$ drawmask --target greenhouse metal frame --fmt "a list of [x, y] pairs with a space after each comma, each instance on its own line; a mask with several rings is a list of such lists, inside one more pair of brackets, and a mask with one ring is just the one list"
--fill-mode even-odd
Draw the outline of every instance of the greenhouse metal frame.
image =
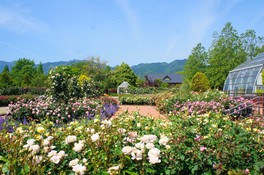
[[245, 94], [256, 93], [257, 89], [263, 89], [262, 78], [262, 74], [264, 62], [264, 52], [262, 53], [257, 55], [254, 59], [247, 61], [240, 65], [235, 68], [234, 70], [230, 71], [228, 76], [225, 82], [223, 90], [228, 93], [230, 94], [235, 93], [243, 93]]

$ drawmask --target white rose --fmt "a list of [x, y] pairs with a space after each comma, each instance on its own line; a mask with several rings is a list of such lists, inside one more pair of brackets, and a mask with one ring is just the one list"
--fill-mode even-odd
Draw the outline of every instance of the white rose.
[[62, 151], [62, 150], [56, 155], [60, 156], [61, 159], [63, 157], [66, 156], [65, 151]]
[[69, 162], [69, 166], [72, 167], [78, 164], [79, 160], [80, 159], [75, 158], [77, 159], [74, 159]]
[[93, 134], [91, 137], [92, 141], [94, 142], [98, 140], [99, 140], [99, 134], [95, 133], [97, 134]]
[[110, 167], [107, 172], [110, 174], [112, 171], [118, 171], [120, 167], [121, 166], [112, 166], [114, 167]]
[[134, 152], [135, 148], [130, 146], [125, 146], [124, 148], [123, 146], [122, 152], [127, 155], [132, 153], [133, 150]]
[[32, 154], [35, 154], [39, 152], [40, 148], [40, 146], [38, 145], [32, 145], [31, 147], [30, 145], [29, 151], [32, 151]]
[[85, 158], [84, 157], [82, 161], [84, 162], [82, 163], [87, 163], [88, 160]]
[[150, 149], [155, 147], [156, 146], [152, 143], [147, 143], [146, 146], [147, 149]]
[[160, 163], [162, 161], [157, 157], [149, 157], [149, 162], [152, 164]]
[[52, 156], [50, 159], [50, 161], [56, 164], [58, 164], [60, 161], [60, 156], [54, 155], [56, 156]]
[[137, 160], [142, 160], [142, 151], [136, 149], [131, 153], [132, 159], [132, 160], [136, 159]]
[[72, 167], [74, 168], [72, 170], [76, 173], [74, 174], [83, 175], [86, 170], [86, 167], [81, 164], [78, 164]]
[[53, 150], [48, 153], [48, 157], [56, 156], [57, 155], [57, 151]]
[[145, 135], [141, 137], [140, 140], [141, 142], [146, 143], [152, 143], [157, 140], [157, 136], [155, 135]]
[[44, 139], [43, 142], [43, 146], [47, 146], [50, 145], [50, 140], [48, 139]]
[[165, 136], [166, 137], [162, 137], [159, 141], [159, 144], [162, 145], [166, 145], [168, 143], [169, 139], [169, 138]]
[[145, 145], [143, 144], [145, 143], [139, 142], [136, 144], [135, 143], [135, 147], [139, 149], [144, 150]]
[[77, 140], [77, 137], [72, 135], [68, 136], [67, 136], [65, 140], [66, 144], [74, 142]]
[[74, 145], [73, 150], [77, 152], [80, 152], [82, 149], [84, 145], [83, 143], [74, 143]]

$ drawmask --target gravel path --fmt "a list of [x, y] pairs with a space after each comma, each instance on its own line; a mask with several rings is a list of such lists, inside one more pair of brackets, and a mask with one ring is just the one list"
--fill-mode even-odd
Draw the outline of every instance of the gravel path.
[[121, 114], [125, 112], [126, 112], [126, 109], [130, 114], [133, 113], [135, 111], [139, 112], [139, 114], [157, 119], [160, 118], [166, 120], [168, 120], [164, 115], [160, 114], [160, 113], [155, 106], [143, 105], [119, 105], [119, 109], [118, 110], [113, 117], [116, 117]]

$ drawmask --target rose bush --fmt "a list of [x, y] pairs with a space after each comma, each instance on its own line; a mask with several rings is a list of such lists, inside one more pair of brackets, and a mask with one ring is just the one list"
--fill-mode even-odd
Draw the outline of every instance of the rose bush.
[[109, 97], [104, 97], [96, 99], [92, 98], [90, 99], [86, 98], [76, 99], [71, 99], [66, 103], [59, 103], [52, 98], [47, 96], [40, 96], [34, 99], [30, 100], [21, 99], [15, 103], [9, 104], [9, 115], [11, 115], [14, 120], [18, 121], [23, 123], [32, 121], [39, 122], [47, 119], [58, 124], [67, 123], [73, 120], [78, 119], [92, 119], [96, 115], [101, 114], [101, 118], [107, 118], [111, 116], [115, 113], [118, 108], [117, 100]]
[[263, 118], [249, 118], [233, 121], [227, 116], [212, 112], [199, 115], [193, 115], [183, 114], [171, 116], [170, 121], [156, 120], [146, 117], [138, 115], [138, 113], [130, 114], [123, 114], [118, 117], [113, 119], [100, 121], [100, 116], [96, 116], [94, 120], [85, 120], [73, 121], [60, 127], [53, 122], [49, 121], [43, 121], [40, 123], [33, 122], [29, 125], [24, 125], [14, 126], [14, 133], [9, 133], [4, 128], [0, 134], [1, 145], [0, 146], [0, 168], [3, 174], [121, 174], [226, 174], [230, 173], [239, 174], [261, 174], [264, 169], [264, 153], [263, 149], [264, 145], [264, 122]]

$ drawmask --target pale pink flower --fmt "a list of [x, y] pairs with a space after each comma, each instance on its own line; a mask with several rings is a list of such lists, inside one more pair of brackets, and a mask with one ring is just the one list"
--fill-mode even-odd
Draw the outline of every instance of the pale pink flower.
[[202, 152], [208, 149], [207, 148], [207, 147], [202, 146], [201, 148], [200, 146], [200, 151]]
[[141, 142], [146, 143], [152, 143], [157, 140], [157, 136], [155, 135], [145, 135], [141, 137], [140, 140]]

